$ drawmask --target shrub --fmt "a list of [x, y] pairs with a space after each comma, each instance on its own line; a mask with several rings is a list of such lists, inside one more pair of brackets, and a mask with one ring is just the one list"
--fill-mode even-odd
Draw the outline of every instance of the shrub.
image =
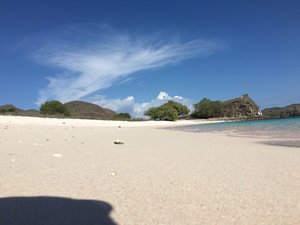
[[200, 102], [194, 105], [195, 110], [194, 111], [192, 114], [192, 117], [197, 118], [202, 118], [204, 119], [216, 117], [221, 117], [222, 113], [222, 109], [223, 103], [220, 101], [212, 101], [206, 98], [203, 98]]
[[114, 119], [119, 120], [130, 120], [131, 119], [131, 115], [128, 113], [118, 113], [120, 114], [116, 114], [114, 117]]
[[70, 112], [66, 109], [65, 105], [58, 101], [54, 101], [56, 100], [52, 101], [48, 101], [42, 104], [40, 108], [40, 112], [43, 114], [48, 115], [59, 115], [70, 116]]
[[188, 114], [189, 113], [189, 109], [185, 106], [177, 102], [171, 100], [166, 103], [158, 107], [153, 107], [147, 110], [144, 114], [144, 115], [148, 116], [152, 119], [157, 120], [162, 120], [173, 121], [177, 120], [179, 116], [183, 116]]

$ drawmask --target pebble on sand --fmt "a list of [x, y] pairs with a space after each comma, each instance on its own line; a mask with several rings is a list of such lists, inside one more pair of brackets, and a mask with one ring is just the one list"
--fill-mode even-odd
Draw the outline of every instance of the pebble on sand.
[[116, 140], [115, 139], [114, 144], [124, 144], [124, 142], [120, 140]]
[[111, 175], [112, 176], [116, 176], [116, 172], [112, 172]]

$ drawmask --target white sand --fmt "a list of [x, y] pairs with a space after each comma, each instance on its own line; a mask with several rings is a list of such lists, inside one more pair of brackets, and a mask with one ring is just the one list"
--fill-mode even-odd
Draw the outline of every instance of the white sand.
[[[260, 144], [257, 139], [230, 137], [219, 135], [190, 133], [152, 128], [160, 125], [156, 122], [134, 122], [40, 119], [1, 116], [0, 121], [0, 200], [5, 197], [22, 196], [49, 196], [97, 200], [109, 203], [113, 208], [111, 218], [119, 225], [267, 225], [300, 225], [300, 148], [279, 147]], [[124, 141], [125, 145], [113, 145], [115, 138]]]
[[0, 116], [0, 124], [7, 124], [30, 125], [47, 125], [60, 126], [65, 125], [78, 126], [109, 127], [115, 127], [119, 126], [126, 127], [170, 127], [188, 125], [205, 124], [209, 123], [224, 122], [220, 121], [196, 120], [190, 120], [168, 121], [122, 121], [98, 120], [76, 119], [65, 119], [47, 118], [31, 117], [9, 116]]

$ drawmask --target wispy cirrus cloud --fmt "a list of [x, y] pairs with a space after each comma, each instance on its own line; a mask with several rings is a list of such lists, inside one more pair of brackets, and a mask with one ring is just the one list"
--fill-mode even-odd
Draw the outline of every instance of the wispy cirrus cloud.
[[39, 97], [36, 103], [39, 104], [47, 100], [56, 99], [64, 102], [72, 100], [77, 100], [89, 95], [94, 92], [111, 86], [118, 82], [128, 78], [138, 71], [153, 69], [158, 68], [177, 63], [190, 58], [200, 56], [205, 57], [213, 54], [224, 47], [217, 41], [198, 39], [184, 42], [177, 38], [170, 38], [170, 36], [158, 34], [141, 34], [117, 31], [108, 26], [98, 26], [86, 28], [77, 27], [67, 28], [60, 32], [55, 36], [46, 40], [35, 52], [34, 57], [38, 62], [57, 68], [59, 73], [48, 78], [49, 82], [47, 87], [42, 88], [39, 92]]

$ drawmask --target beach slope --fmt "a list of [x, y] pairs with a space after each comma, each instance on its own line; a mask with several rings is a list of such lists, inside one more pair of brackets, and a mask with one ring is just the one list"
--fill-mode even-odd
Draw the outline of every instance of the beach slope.
[[[45, 198], [66, 199], [71, 199], [77, 202], [81, 200], [103, 202], [111, 219], [109, 224], [130, 225], [185, 225], [198, 225], [202, 224], [219, 225], [268, 225], [272, 224], [293, 225], [300, 225], [300, 152], [298, 148], [265, 145], [260, 143], [260, 139], [234, 137], [209, 134], [191, 133], [157, 128], [177, 123], [98, 121], [9, 117], [1, 116], [0, 121], [0, 207], [4, 208], [15, 203], [6, 198], [28, 197], [34, 199], [38, 196], [45, 196], [37, 201], [43, 204]], [[79, 218], [86, 218], [88, 208], [84, 207], [75, 214]], [[32, 210], [32, 217], [39, 219], [41, 215]], [[116, 139], [123, 140], [123, 145], [114, 145]], [[95, 225], [105, 224], [93, 221]], [[27, 207], [33, 207], [29, 203]], [[56, 218], [54, 213], [52, 220]], [[12, 212], [7, 212], [5, 216]]]

